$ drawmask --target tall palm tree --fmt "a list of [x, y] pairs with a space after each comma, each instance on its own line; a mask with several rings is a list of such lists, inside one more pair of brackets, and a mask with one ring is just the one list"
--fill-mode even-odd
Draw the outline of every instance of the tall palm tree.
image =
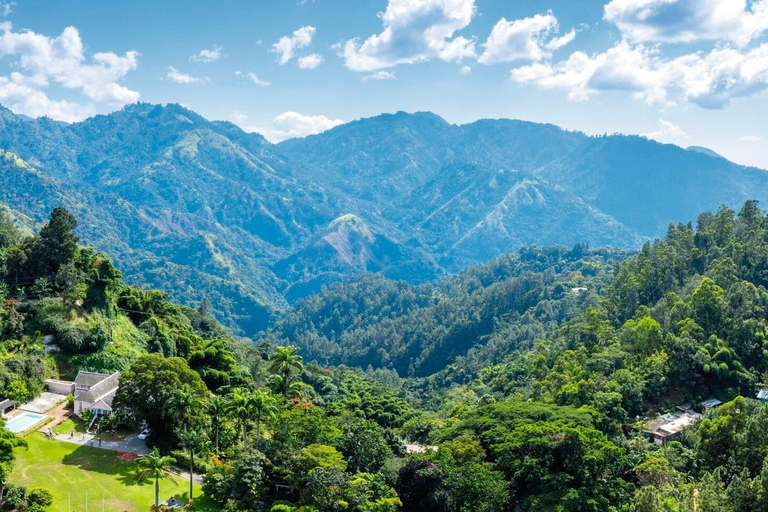
[[154, 448], [150, 454], [136, 460], [137, 472], [135, 479], [139, 483], [151, 478], [155, 479], [155, 507], [159, 506], [159, 479], [166, 478], [175, 483], [177, 482], [174, 476], [169, 470], [170, 465], [175, 463], [175, 459], [168, 456], [161, 456], [157, 448]]
[[240, 420], [242, 426], [243, 446], [243, 450], [247, 452], [247, 424], [250, 419], [253, 419], [255, 406], [251, 393], [246, 390], [236, 389], [232, 393], [231, 398], [228, 402], [227, 409], [230, 415]]
[[279, 411], [275, 398], [267, 392], [259, 390], [255, 392], [251, 395], [252, 404], [254, 413], [254, 417], [256, 421], [256, 434], [257, 444], [260, 440], [260, 421], [274, 418]]
[[200, 413], [201, 400], [197, 394], [187, 388], [183, 388], [175, 390], [166, 404], [168, 415], [175, 421], [181, 422], [183, 426], [183, 430], [187, 430], [190, 420]]
[[269, 359], [270, 363], [269, 369], [272, 373], [279, 374], [283, 379], [284, 396], [287, 400], [291, 382], [297, 374], [301, 373], [304, 369], [302, 357], [298, 355], [298, 347], [289, 346], [287, 347], [277, 347], [276, 352], [271, 355]]
[[201, 450], [205, 444], [206, 438], [201, 432], [189, 429], [191, 430], [181, 431], [177, 433], [181, 445], [188, 450], [190, 458], [189, 479], [189, 496], [190, 502], [193, 498], [194, 459], [195, 452]]
[[208, 415], [211, 420], [214, 431], [214, 436], [215, 450], [217, 457], [219, 454], [219, 435], [221, 423], [227, 413], [228, 402], [222, 397], [218, 396], [214, 396], [207, 402], [206, 407]]

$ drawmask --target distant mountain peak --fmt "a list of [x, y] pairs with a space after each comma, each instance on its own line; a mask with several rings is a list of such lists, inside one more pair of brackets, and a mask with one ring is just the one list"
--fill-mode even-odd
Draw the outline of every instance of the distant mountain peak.
[[701, 146], [690, 146], [684, 149], [688, 151], [697, 152], [715, 158], [725, 159], [726, 158], [711, 149]]

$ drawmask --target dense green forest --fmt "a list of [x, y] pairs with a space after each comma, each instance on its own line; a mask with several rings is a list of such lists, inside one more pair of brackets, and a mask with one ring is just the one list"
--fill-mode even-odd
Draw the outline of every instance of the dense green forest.
[[[369, 274], [325, 289], [320, 295], [305, 299], [253, 343], [236, 340], [217, 324], [204, 300], [196, 310], [171, 304], [162, 294], [129, 287], [107, 257], [77, 245], [75, 218], [58, 208], [36, 236], [23, 236], [6, 216], [0, 216], [0, 253], [4, 299], [0, 319], [2, 353], [1, 391], [22, 400], [40, 392], [45, 376], [70, 376], [78, 369], [122, 372], [113, 422], [135, 426], [145, 418], [153, 431], [147, 442], [159, 450], [142, 464], [180, 465], [205, 474], [203, 491], [228, 511], [416, 511], [467, 512], [519, 511], [726, 512], [768, 510], [768, 405], [752, 398], [768, 381], [768, 218], [752, 200], [737, 212], [725, 207], [699, 216], [696, 225], [670, 224], [667, 235], [634, 254], [585, 247], [524, 249], [435, 284], [415, 286]], [[663, 447], [643, 436], [648, 421], [685, 403], [703, 415]], [[725, 404], [705, 411], [699, 402], [715, 397]], [[59, 351], [44, 350], [48, 334]]]

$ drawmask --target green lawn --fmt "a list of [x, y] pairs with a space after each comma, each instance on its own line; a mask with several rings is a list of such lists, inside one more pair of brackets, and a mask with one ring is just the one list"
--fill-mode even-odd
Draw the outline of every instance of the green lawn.
[[[115, 512], [147, 512], [154, 501], [154, 483], [138, 484], [134, 482], [135, 463], [123, 461], [112, 451], [51, 440], [37, 432], [25, 438], [29, 447], [17, 448], [13, 471], [9, 479], [11, 483], [44, 488], [53, 494], [54, 502], [50, 512], [68, 512], [68, 495], [71, 495], [71, 509], [79, 511], [85, 510], [86, 490], [88, 494], [88, 510], [102, 511], [102, 497], [104, 497], [104, 510]], [[184, 500], [188, 497], [188, 481], [177, 480], [178, 486], [166, 480], [160, 483], [160, 501], [174, 495]], [[195, 510], [220, 510], [211, 501], [204, 498], [196, 500]], [[202, 492], [196, 484], [195, 492], [198, 499]]]
[[[54, 433], [68, 435], [73, 432], [77, 435], [85, 433], [87, 426], [84, 421], [74, 418], [69, 418], [54, 428]], [[119, 429], [115, 432], [108, 431], [100, 433], [96, 438], [97, 439], [101, 438], [106, 441], [122, 441], [127, 435], [131, 433], [129, 430]]]

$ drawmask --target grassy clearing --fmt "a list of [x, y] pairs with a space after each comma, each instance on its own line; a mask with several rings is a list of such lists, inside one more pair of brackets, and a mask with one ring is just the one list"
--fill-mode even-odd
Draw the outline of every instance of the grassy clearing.
[[[112, 451], [50, 440], [41, 434], [36, 433], [25, 438], [29, 447], [15, 449], [16, 458], [13, 471], [9, 479], [11, 483], [44, 488], [53, 494], [54, 502], [50, 512], [68, 512], [68, 495], [71, 496], [71, 510], [85, 510], [86, 490], [88, 494], [88, 510], [102, 511], [102, 496], [104, 500], [104, 511], [146, 512], [154, 502], [154, 483], [137, 484], [134, 480], [135, 463], [123, 461]], [[160, 484], [160, 499], [164, 500], [174, 495], [186, 501], [188, 497], [188, 482], [177, 480], [178, 486], [164, 479]], [[204, 498], [196, 500], [195, 510], [220, 510], [211, 501]], [[198, 497], [203, 494], [197, 484], [194, 491]]]

